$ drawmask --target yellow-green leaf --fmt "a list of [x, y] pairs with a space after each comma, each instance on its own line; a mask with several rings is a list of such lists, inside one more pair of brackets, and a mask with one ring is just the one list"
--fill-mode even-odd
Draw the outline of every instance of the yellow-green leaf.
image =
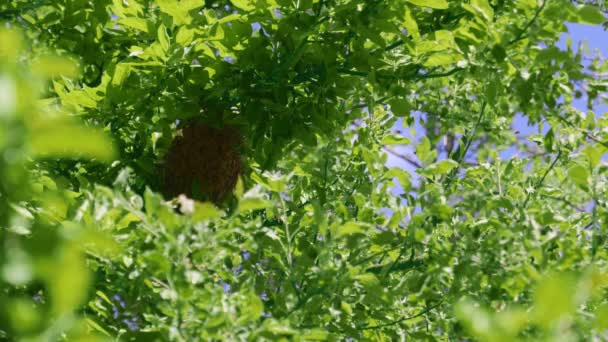
[[568, 274], [557, 274], [545, 276], [539, 283], [535, 292], [535, 315], [536, 321], [544, 325], [548, 325], [565, 315], [573, 313], [576, 308], [577, 287], [576, 279], [572, 276]]
[[426, 168], [420, 171], [423, 174], [429, 176], [436, 176], [445, 174], [449, 172], [458, 166], [457, 162], [451, 159], [445, 159], [430, 165]]
[[245, 11], [250, 11], [254, 9], [255, 9], [254, 1], [250, 0], [231, 0], [232, 4], [238, 8], [241, 9]]
[[423, 65], [430, 67], [447, 65], [454, 64], [458, 62], [463, 60], [463, 56], [458, 53], [436, 53], [427, 58]]
[[577, 18], [576, 22], [581, 24], [596, 25], [600, 25], [606, 21], [606, 18], [598, 6], [590, 5], [584, 5], [579, 7], [577, 13]]
[[194, 211], [191, 218], [195, 221], [206, 221], [219, 218], [223, 216], [223, 212], [217, 208], [211, 203], [207, 202], [195, 202], [194, 207]]
[[391, 134], [384, 137], [381, 142], [382, 145], [390, 145], [388, 146], [395, 145], [407, 145], [411, 144], [411, 140], [406, 137], [399, 135], [395, 134]]
[[446, 0], [406, 0], [409, 2], [415, 5], [423, 7], [427, 7], [437, 9], [446, 9], [450, 6]]
[[70, 123], [63, 122], [56, 120], [35, 129], [30, 139], [30, 146], [35, 157], [78, 157], [95, 158], [101, 161], [109, 161], [113, 160], [115, 153], [114, 145], [108, 136], [99, 130]]
[[239, 212], [244, 213], [251, 211], [256, 210], [264, 209], [270, 206], [269, 202], [261, 198], [250, 198], [244, 197], [239, 203]]
[[409, 34], [411, 34], [415, 41], [416, 40], [420, 39], [419, 27], [418, 26], [415, 18], [409, 6], [405, 6], [405, 11], [403, 24]]
[[160, 44], [160, 45], [165, 52], [169, 49], [170, 46], [169, 39], [166, 28], [164, 24], [161, 24], [158, 29], [157, 32], [157, 37]]
[[148, 33], [149, 32], [148, 23], [145, 19], [132, 17], [127, 17], [129, 18], [123, 18], [119, 19], [118, 23], [127, 27], [135, 29], [144, 32]]
[[346, 223], [345, 223], [337, 228], [335, 233], [335, 237], [338, 238], [358, 234], [364, 234], [365, 230], [363, 225], [357, 222], [351, 221]]
[[604, 303], [596, 309], [595, 315], [594, 326], [595, 328], [599, 330], [603, 330], [608, 329], [608, 303]]
[[37, 59], [33, 62], [31, 67], [33, 72], [39, 75], [47, 77], [61, 76], [70, 77], [76, 77], [79, 73], [79, 69], [77, 65], [73, 62], [68, 59], [55, 56], [46, 56]]
[[590, 175], [588, 169], [580, 165], [575, 165], [568, 170], [568, 175], [573, 182], [578, 186], [584, 189], [586, 189], [588, 185], [589, 181], [589, 177]]

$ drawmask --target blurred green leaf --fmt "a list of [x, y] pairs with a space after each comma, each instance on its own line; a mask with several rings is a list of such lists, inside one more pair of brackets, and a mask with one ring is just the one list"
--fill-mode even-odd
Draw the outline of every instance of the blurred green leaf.
[[589, 183], [589, 177], [590, 175], [588, 170], [584, 167], [580, 165], [575, 165], [568, 169], [568, 175], [571, 180], [578, 186], [584, 189], [586, 189]]
[[231, 0], [231, 3], [238, 8], [243, 10], [246, 11], [250, 11], [254, 9], [255, 9], [255, 5], [254, 5], [252, 0]]
[[575, 295], [577, 291], [577, 285], [576, 278], [568, 274], [553, 274], [543, 277], [536, 287], [534, 299], [535, 307], [535, 320], [541, 324], [548, 325], [557, 320], [567, 315], [571, 314], [575, 311], [577, 303]]
[[448, 2], [445, 0], [406, 0], [409, 2], [415, 5], [419, 6], [432, 8], [437, 9], [447, 9], [448, 7]]
[[583, 5], [578, 8], [577, 13], [577, 18], [576, 22], [582, 24], [595, 25], [599, 25], [603, 24], [606, 20], [606, 18], [599, 7], [594, 5]]
[[56, 120], [45, 122], [43, 126], [38, 126], [33, 130], [30, 143], [34, 157], [81, 157], [94, 158], [106, 162], [113, 160], [115, 153], [114, 145], [107, 135], [97, 129], [85, 127], [61, 120]]
[[33, 72], [38, 75], [45, 77], [49, 77], [62, 76], [70, 78], [75, 77], [79, 74], [79, 69], [77, 65], [72, 61], [68, 59], [60, 57], [54, 56], [42, 56], [37, 59], [32, 63], [31, 67]]

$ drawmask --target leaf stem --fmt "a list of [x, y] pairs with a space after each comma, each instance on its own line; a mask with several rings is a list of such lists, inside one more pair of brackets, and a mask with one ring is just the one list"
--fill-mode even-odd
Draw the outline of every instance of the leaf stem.
[[428, 307], [424, 310], [414, 315], [402, 318], [402, 319], [397, 320], [383, 324], [376, 325], [372, 326], [364, 326], [359, 328], [359, 329], [364, 330], [377, 329], [381, 328], [398, 324], [402, 322], [416, 318], [421, 316], [427, 313], [443, 304], [443, 300], [440, 301], [440, 302], [432, 306]]
[[[557, 154], [555, 158], [548, 169], [545, 172], [541, 178], [536, 184], [534, 187], [534, 191], [538, 190], [542, 185], [544, 183], [545, 179], [547, 176], [555, 166], [557, 162], [561, 156], [563, 150], [559, 149]], [[528, 193], [522, 206], [522, 211], [526, 208], [532, 193], [533, 192], [528, 192]]]
[[508, 45], [511, 45], [525, 38], [525, 34], [536, 21], [548, 2], [548, 0], [543, 0], [541, 4], [531, 19], [518, 34], [517, 36], [510, 41], [509, 41]]

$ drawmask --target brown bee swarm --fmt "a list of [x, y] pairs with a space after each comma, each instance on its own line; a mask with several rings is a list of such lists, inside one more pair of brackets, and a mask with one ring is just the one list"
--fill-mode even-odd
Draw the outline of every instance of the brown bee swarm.
[[184, 128], [181, 135], [174, 139], [165, 157], [163, 170], [165, 196], [175, 197], [182, 194], [200, 200], [210, 200], [216, 203], [221, 202], [234, 188], [241, 171], [241, 157], [239, 150], [242, 143], [242, 138], [237, 129], [227, 126], [220, 128], [216, 128], [203, 124], [195, 124]]

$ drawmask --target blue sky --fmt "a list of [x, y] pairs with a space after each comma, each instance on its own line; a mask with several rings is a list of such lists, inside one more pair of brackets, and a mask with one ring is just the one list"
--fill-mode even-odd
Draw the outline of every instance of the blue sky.
[[[565, 33], [556, 45], [562, 49], [566, 49], [568, 39], [572, 40], [572, 46], [576, 51], [581, 43], [583, 48], [591, 55], [601, 54], [603, 56], [608, 56], [608, 32], [599, 26], [594, 26], [575, 24], [568, 24], [568, 28], [569, 32]], [[526, 135], [538, 132], [538, 126], [528, 125], [526, 118], [520, 115], [516, 115], [512, 123], [512, 129], [519, 131], [522, 135]], [[410, 165], [399, 158], [389, 153], [388, 166], [403, 168], [415, 175], [415, 169]], [[409, 133], [410, 128], [403, 128], [399, 121], [396, 128], [414, 141], [424, 135], [424, 129], [418, 123], [414, 125], [414, 131], [418, 132], [416, 137], [411, 137]], [[414, 146], [400, 146], [393, 149], [402, 154], [413, 156], [415, 148]], [[575, 101], [574, 104], [580, 111], [587, 111], [586, 105], [587, 101], [584, 97]], [[603, 105], [596, 108], [595, 113], [597, 117], [608, 114], [608, 105]], [[517, 151], [515, 148], [503, 152], [500, 156], [506, 159], [515, 155]]]
[[[593, 26], [577, 24], [567, 24], [569, 32], [565, 33], [556, 45], [562, 49], [566, 49], [568, 40], [571, 40], [573, 49], [577, 50], [580, 44], [591, 55], [597, 55], [598, 53], [605, 57], [608, 56], [608, 31], [606, 31], [600, 26]], [[512, 123], [512, 129], [518, 131], [523, 135], [527, 135], [538, 132], [538, 126], [534, 125], [529, 125], [526, 119], [520, 115], [516, 115]], [[397, 167], [402, 168], [408, 171], [416, 178], [415, 168], [401, 159], [389, 153], [387, 165], [390, 167]], [[405, 128], [398, 122], [396, 129], [398, 129], [405, 135], [411, 138], [415, 141], [424, 135], [424, 129], [418, 123], [413, 127], [415, 132], [419, 132], [416, 137], [411, 137], [409, 133], [410, 127]], [[404, 155], [414, 156], [415, 146], [395, 146], [394, 150]], [[586, 100], [584, 97], [575, 101], [574, 104], [580, 111], [587, 111], [586, 104]], [[597, 106], [595, 110], [596, 118], [608, 113], [608, 105]], [[517, 152], [517, 148], [512, 148], [501, 153], [500, 156], [505, 159], [515, 156]], [[401, 193], [402, 189], [399, 186], [393, 190], [396, 193]], [[413, 179], [414, 183], [417, 179]]]

